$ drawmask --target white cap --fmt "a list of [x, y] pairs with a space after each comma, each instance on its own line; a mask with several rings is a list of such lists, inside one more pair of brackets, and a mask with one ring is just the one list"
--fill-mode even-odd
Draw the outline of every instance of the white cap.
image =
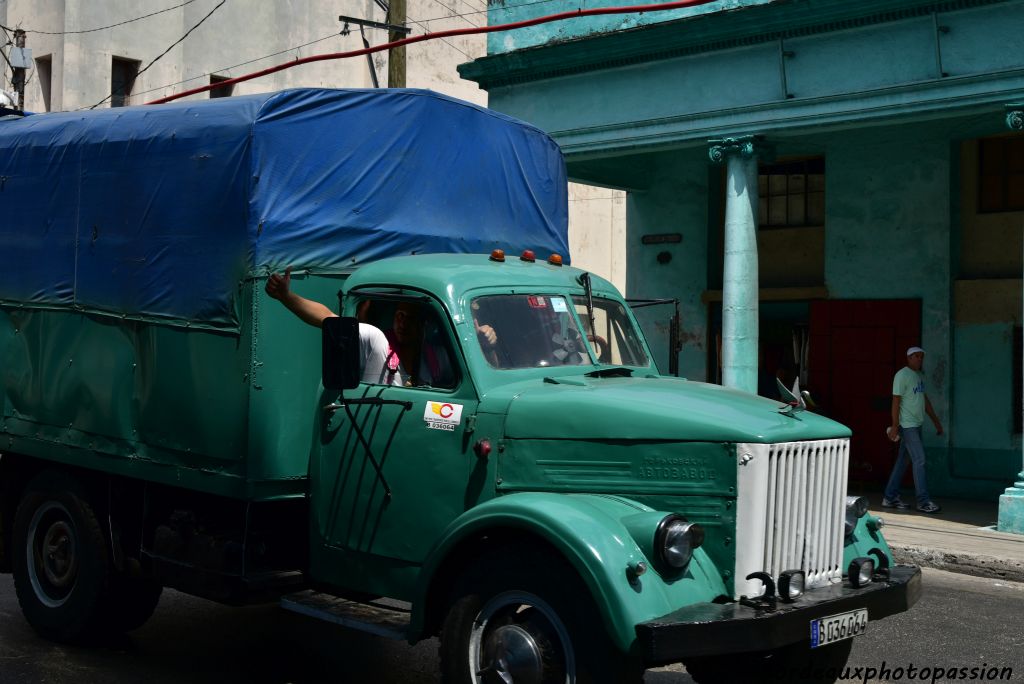
[[916, 353], [925, 353], [921, 347], [915, 346], [911, 346], [913, 347], [908, 348], [906, 354], [908, 357]]

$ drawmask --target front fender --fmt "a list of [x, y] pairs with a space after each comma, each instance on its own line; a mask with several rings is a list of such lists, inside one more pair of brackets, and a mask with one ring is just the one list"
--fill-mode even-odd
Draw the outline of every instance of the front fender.
[[[636, 625], [691, 604], [708, 601], [727, 593], [719, 573], [702, 549], [697, 549], [684, 574], [670, 580], [661, 577], [632, 534], [639, 534], [635, 516], [651, 513], [649, 534], [653, 535], [657, 522], [664, 516], [645, 506], [619, 497], [581, 494], [531, 493], [506, 494], [475, 507], [458, 518], [449, 526], [424, 563], [414, 597], [410, 634], [412, 642], [422, 637], [426, 619], [425, 609], [431, 588], [436, 586], [447, 558], [463, 543], [491, 530], [496, 534], [509, 530], [535, 535], [554, 547], [579, 573], [604, 619], [609, 635], [623, 651], [631, 651], [636, 640]], [[626, 569], [643, 560], [650, 569], [640, 577], [632, 580]], [[622, 520], [633, 517], [629, 529]]]

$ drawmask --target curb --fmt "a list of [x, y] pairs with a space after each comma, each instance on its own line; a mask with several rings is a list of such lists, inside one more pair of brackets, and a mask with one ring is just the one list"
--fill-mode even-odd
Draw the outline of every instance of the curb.
[[1016, 561], [978, 554], [952, 553], [924, 547], [894, 544], [890, 542], [889, 546], [897, 563], [904, 563], [975, 576], [1024, 583], [1024, 561]]

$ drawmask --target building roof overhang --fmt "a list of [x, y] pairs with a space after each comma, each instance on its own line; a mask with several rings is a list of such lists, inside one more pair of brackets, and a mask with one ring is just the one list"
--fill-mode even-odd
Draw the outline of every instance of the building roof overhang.
[[476, 82], [485, 90], [574, 74], [662, 60], [853, 28], [863, 27], [979, 6], [1012, 2], [1012, 0], [881, 0], [779, 0], [771, 3], [711, 13], [629, 29], [580, 36], [539, 46], [490, 55], [458, 66], [462, 78]]

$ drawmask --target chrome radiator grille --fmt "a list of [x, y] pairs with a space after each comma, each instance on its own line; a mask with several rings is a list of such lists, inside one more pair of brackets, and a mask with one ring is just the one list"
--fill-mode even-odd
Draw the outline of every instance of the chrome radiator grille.
[[760, 582], [743, 579], [752, 572], [764, 571], [776, 578], [782, 570], [800, 569], [806, 572], [808, 589], [841, 581], [849, 446], [848, 438], [771, 444], [737, 444], [737, 477], [739, 497], [737, 502], [736, 595], [754, 596], [763, 593]]

